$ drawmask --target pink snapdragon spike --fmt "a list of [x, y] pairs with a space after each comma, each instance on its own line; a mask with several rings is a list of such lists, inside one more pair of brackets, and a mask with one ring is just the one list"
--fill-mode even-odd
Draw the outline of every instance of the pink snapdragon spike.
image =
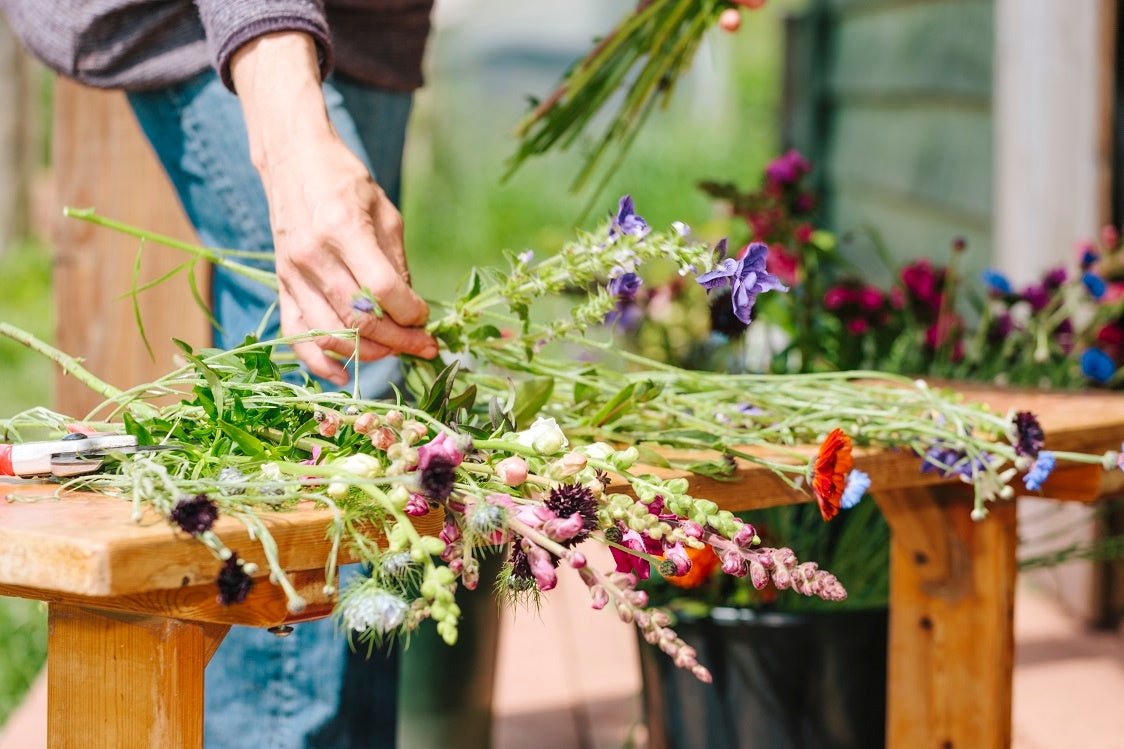
[[411, 517], [420, 517], [426, 515], [430, 512], [430, 508], [428, 500], [424, 497], [418, 494], [411, 494], [409, 499], [406, 504], [404, 510], [407, 515]]
[[502, 460], [496, 464], [495, 471], [497, 478], [506, 485], [512, 487], [516, 487], [522, 484], [526, 481], [529, 470], [526, 460], [518, 456], [511, 456]]
[[447, 518], [443, 528], [439, 535], [440, 539], [448, 545], [454, 544], [461, 536], [460, 530], [455, 520], [450, 517]]
[[442, 431], [434, 439], [418, 448], [418, 470], [426, 470], [435, 459], [439, 459], [454, 467], [460, 465], [463, 460], [463, 455], [458, 448], [455, 438], [450, 437], [447, 432]]
[[686, 552], [682, 544], [677, 542], [665, 550], [664, 557], [675, 565], [675, 576], [681, 576], [687, 574], [692, 567], [692, 563]]
[[521, 547], [527, 557], [531, 571], [540, 590], [545, 592], [554, 588], [557, 584], [557, 576], [553, 561], [549, 553], [524, 537], [521, 542]]

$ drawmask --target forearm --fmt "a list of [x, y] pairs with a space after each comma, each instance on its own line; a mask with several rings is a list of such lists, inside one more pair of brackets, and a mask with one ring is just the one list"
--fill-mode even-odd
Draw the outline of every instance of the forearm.
[[320, 68], [316, 44], [309, 35], [299, 32], [280, 32], [260, 37], [241, 47], [231, 60], [230, 70], [234, 85], [241, 102], [247, 129], [252, 160], [259, 173], [266, 174], [294, 151], [294, 145], [322, 139], [333, 135], [321, 87]]

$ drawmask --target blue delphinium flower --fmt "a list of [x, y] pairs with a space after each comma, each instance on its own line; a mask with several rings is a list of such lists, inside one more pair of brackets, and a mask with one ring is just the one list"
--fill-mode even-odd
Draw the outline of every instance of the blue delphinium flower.
[[989, 268], [982, 273], [982, 281], [993, 291], [1002, 295], [1009, 295], [1013, 293], [1013, 287], [1009, 279], [1004, 275], [995, 269]]
[[1089, 293], [1093, 298], [1098, 300], [1102, 298], [1106, 292], [1107, 286], [1104, 280], [1096, 274], [1091, 272], [1085, 272], [1082, 277], [1082, 282]]
[[751, 243], [740, 259], [725, 258], [712, 270], [699, 276], [697, 280], [707, 291], [728, 286], [732, 289], [731, 300], [735, 316], [743, 323], [748, 325], [752, 318], [752, 309], [759, 294], [768, 291], [784, 291], [788, 290], [778, 277], [766, 270], [766, 262], [768, 247], [762, 243]]
[[842, 509], [850, 509], [857, 505], [862, 499], [870, 488], [871, 482], [870, 476], [861, 470], [853, 469], [848, 476], [844, 490], [840, 500], [840, 505]]
[[1046, 480], [1053, 470], [1056, 464], [1056, 457], [1054, 453], [1049, 451], [1042, 451], [1038, 455], [1031, 467], [1023, 479], [1026, 488], [1031, 491], [1039, 491]]
[[614, 239], [619, 235], [627, 235], [642, 238], [648, 234], [650, 229], [645, 220], [635, 212], [633, 200], [630, 195], [625, 195], [620, 198], [617, 213], [610, 227], [609, 234], [610, 239]]
[[1089, 379], [1098, 383], [1106, 383], [1111, 380], [1116, 370], [1115, 363], [1109, 355], [1099, 348], [1089, 348], [1081, 355], [1080, 364], [1083, 374]]

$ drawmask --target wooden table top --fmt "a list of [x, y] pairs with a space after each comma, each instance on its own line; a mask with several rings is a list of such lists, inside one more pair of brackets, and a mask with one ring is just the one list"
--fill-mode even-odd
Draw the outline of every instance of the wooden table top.
[[[54, 493], [56, 486], [14, 480], [0, 485], [0, 495], [7, 495], [8, 501], [0, 500], [0, 586], [56, 592], [89, 597], [112, 597], [212, 583], [219, 564], [208, 550], [153, 514], [136, 524], [130, 517], [132, 504], [119, 498], [82, 493], [32, 501]], [[968, 387], [957, 387], [970, 400], [986, 403], [999, 414], [1012, 407], [1035, 412], [1045, 428], [1050, 449], [1096, 452], [1119, 448], [1124, 435], [1124, 396], [1100, 392], [1064, 394]], [[311, 506], [293, 511], [261, 514], [276, 541], [282, 565], [290, 572], [322, 569], [329, 547], [325, 532], [332, 514]], [[717, 481], [703, 477], [689, 476], [695, 496], [710, 498], [732, 511], [809, 500], [806, 496], [789, 488], [768, 470], [741, 462], [732, 481]], [[908, 451], [856, 450], [856, 466], [871, 474], [876, 490], [894, 490], [940, 482], [933, 474], [921, 475], [918, 458]], [[1066, 499], [1092, 499], [1105, 491], [1105, 482], [1118, 481], [1124, 473], [1060, 468], [1045, 495]], [[266, 570], [259, 548], [238, 520], [223, 517], [214, 528], [228, 546]], [[442, 520], [435, 514], [418, 522], [421, 531], [436, 533]]]

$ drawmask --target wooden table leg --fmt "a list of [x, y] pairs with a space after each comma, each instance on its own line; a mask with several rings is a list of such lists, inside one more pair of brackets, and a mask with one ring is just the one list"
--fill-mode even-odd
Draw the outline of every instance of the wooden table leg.
[[891, 749], [1000, 749], [1011, 745], [1014, 592], [1016, 572], [1016, 502], [993, 502], [988, 518], [978, 524], [970, 519], [970, 489], [957, 484], [882, 493], [876, 498], [892, 528], [887, 743]]
[[48, 732], [50, 749], [89, 749], [93, 747], [114, 747], [118, 749], [200, 749], [203, 745], [204, 668], [209, 654], [225, 632], [225, 628], [156, 617], [136, 616], [62, 604], [49, 605], [48, 666]]

